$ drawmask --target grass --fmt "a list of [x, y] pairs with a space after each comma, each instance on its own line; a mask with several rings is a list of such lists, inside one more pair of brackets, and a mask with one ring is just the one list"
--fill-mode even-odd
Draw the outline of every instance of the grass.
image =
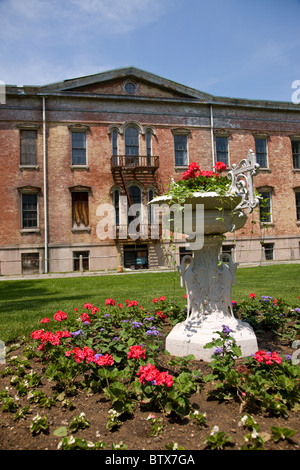
[[[185, 290], [180, 287], [180, 279], [177, 272], [168, 272], [148, 273], [140, 273], [90, 277], [46, 279], [34, 280], [0, 281], [0, 341], [7, 342], [16, 340], [20, 335], [28, 335], [33, 329], [40, 328], [40, 320], [45, 317], [53, 318], [53, 314], [58, 310], [62, 310], [68, 313], [72, 312], [75, 307], [82, 308], [84, 303], [89, 302], [99, 307], [104, 305], [105, 299], [109, 297], [120, 303], [125, 303], [126, 299], [138, 301], [143, 307], [151, 309], [153, 297], [164, 296], [175, 301], [184, 308], [186, 304], [184, 297]], [[237, 285], [233, 287], [232, 298], [237, 301], [248, 298], [250, 293], [255, 292], [256, 296], [267, 295], [283, 299], [292, 306], [299, 304], [298, 297], [300, 290], [299, 286], [300, 264], [285, 265], [287, 264], [237, 269]]]

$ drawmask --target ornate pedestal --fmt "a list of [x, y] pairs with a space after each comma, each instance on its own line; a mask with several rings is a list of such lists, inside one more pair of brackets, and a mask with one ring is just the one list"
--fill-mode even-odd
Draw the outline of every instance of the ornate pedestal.
[[232, 283], [236, 283], [235, 274], [237, 267], [228, 254], [229, 264], [219, 260], [219, 254], [222, 242], [221, 238], [216, 235], [204, 236], [204, 244], [201, 250], [194, 251], [193, 257], [186, 255], [178, 269], [180, 273], [182, 285], [186, 288], [188, 304], [187, 308], [188, 312], [185, 322], [176, 324], [166, 339], [166, 349], [170, 354], [182, 357], [192, 353], [196, 359], [210, 360], [213, 350], [209, 349], [204, 349], [204, 345], [216, 338], [216, 331], [222, 331], [222, 325], [228, 325], [232, 331], [230, 335], [234, 337], [242, 352], [242, 356], [247, 356], [257, 351], [257, 340], [252, 328], [248, 324], [237, 319], [233, 316], [231, 296]]
[[[220, 254], [223, 234], [243, 227], [246, 222], [248, 216], [241, 210], [247, 208], [250, 213], [260, 200], [254, 196], [252, 178], [259, 166], [256, 162], [255, 154], [250, 150], [247, 159], [242, 160], [238, 165], [234, 165], [228, 175], [231, 179], [231, 185], [227, 196], [221, 196], [216, 193], [206, 193], [202, 192], [194, 193], [193, 197], [189, 199], [184, 207], [186, 220], [191, 220], [193, 207], [197, 204], [204, 204], [204, 224], [201, 228], [204, 232], [204, 239], [203, 248], [193, 250], [193, 256], [187, 255], [183, 258], [178, 270], [181, 276], [181, 286], [186, 288], [187, 298], [187, 317], [185, 321], [177, 324], [166, 338], [166, 349], [170, 354], [182, 357], [192, 353], [197, 359], [210, 361], [213, 350], [204, 348], [204, 346], [219, 336], [215, 333], [222, 330], [223, 325], [229, 326], [232, 331], [231, 335], [235, 338], [237, 345], [241, 348], [242, 356], [248, 356], [256, 352], [258, 348], [255, 334], [249, 325], [233, 316], [231, 295], [232, 283], [236, 282], [235, 275], [237, 266], [228, 254], [226, 263], [220, 258]], [[162, 196], [152, 200], [153, 204], [161, 204], [168, 201], [168, 196]], [[186, 210], [192, 212], [186, 214]]]

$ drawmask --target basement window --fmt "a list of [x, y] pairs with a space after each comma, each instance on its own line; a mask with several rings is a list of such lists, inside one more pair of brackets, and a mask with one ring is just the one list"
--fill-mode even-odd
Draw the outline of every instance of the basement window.
[[22, 274], [38, 274], [40, 266], [39, 265], [39, 253], [23, 253], [21, 254]]
[[76, 251], [74, 252], [73, 253], [73, 271], [89, 270], [89, 251]]
[[274, 243], [264, 243], [263, 248], [264, 246], [264, 253], [265, 259], [266, 261], [273, 260], [274, 258]]

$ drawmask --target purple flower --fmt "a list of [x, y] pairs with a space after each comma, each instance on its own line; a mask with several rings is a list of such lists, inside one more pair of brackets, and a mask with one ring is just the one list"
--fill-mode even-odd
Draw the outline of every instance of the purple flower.
[[289, 355], [286, 355], [286, 359], [287, 361], [291, 361], [292, 359], [293, 358]]
[[83, 336], [86, 334], [81, 330], [77, 330], [79, 331], [72, 332], [71, 335], [75, 337], [79, 335]]
[[300, 313], [300, 308], [297, 307], [293, 310], [297, 313]]
[[233, 331], [234, 330], [230, 329], [230, 327], [226, 325], [222, 325], [223, 331], [224, 334], [226, 335]]
[[143, 326], [142, 323], [134, 321], [132, 323], [132, 328], [138, 328], [142, 326]]
[[222, 354], [223, 353], [223, 349], [219, 347], [214, 351], [213, 355], [214, 354], [217, 355], [218, 354]]
[[109, 314], [105, 314], [104, 317], [105, 318], [107, 318], [111, 316]]

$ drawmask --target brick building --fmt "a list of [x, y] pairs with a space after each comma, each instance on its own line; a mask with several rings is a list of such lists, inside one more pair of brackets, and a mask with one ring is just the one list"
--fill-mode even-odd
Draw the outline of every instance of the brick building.
[[[196, 161], [204, 170], [211, 170], [216, 161], [224, 161], [230, 166], [245, 158], [250, 148], [255, 151], [261, 169], [253, 182], [265, 200], [265, 207], [250, 215], [245, 228], [227, 236], [222, 250], [230, 251], [236, 262], [258, 262], [262, 260], [300, 260], [300, 106], [290, 103], [216, 97], [135, 68], [129, 67], [43, 86], [6, 86], [6, 103], [0, 106], [0, 173], [1, 177], [0, 266], [2, 275], [35, 272], [58, 272], [85, 269], [96, 270], [115, 269], [120, 265], [132, 269], [162, 266], [166, 263], [162, 240], [151, 238], [148, 232], [141, 238], [120, 237], [124, 220], [120, 221], [119, 204], [121, 196], [126, 196], [130, 204], [137, 203], [145, 204], [156, 195], [164, 192], [171, 178], [179, 179], [189, 162]], [[100, 204], [114, 204], [117, 239], [99, 239], [97, 228]], [[185, 250], [184, 243], [177, 242], [177, 263]]]

